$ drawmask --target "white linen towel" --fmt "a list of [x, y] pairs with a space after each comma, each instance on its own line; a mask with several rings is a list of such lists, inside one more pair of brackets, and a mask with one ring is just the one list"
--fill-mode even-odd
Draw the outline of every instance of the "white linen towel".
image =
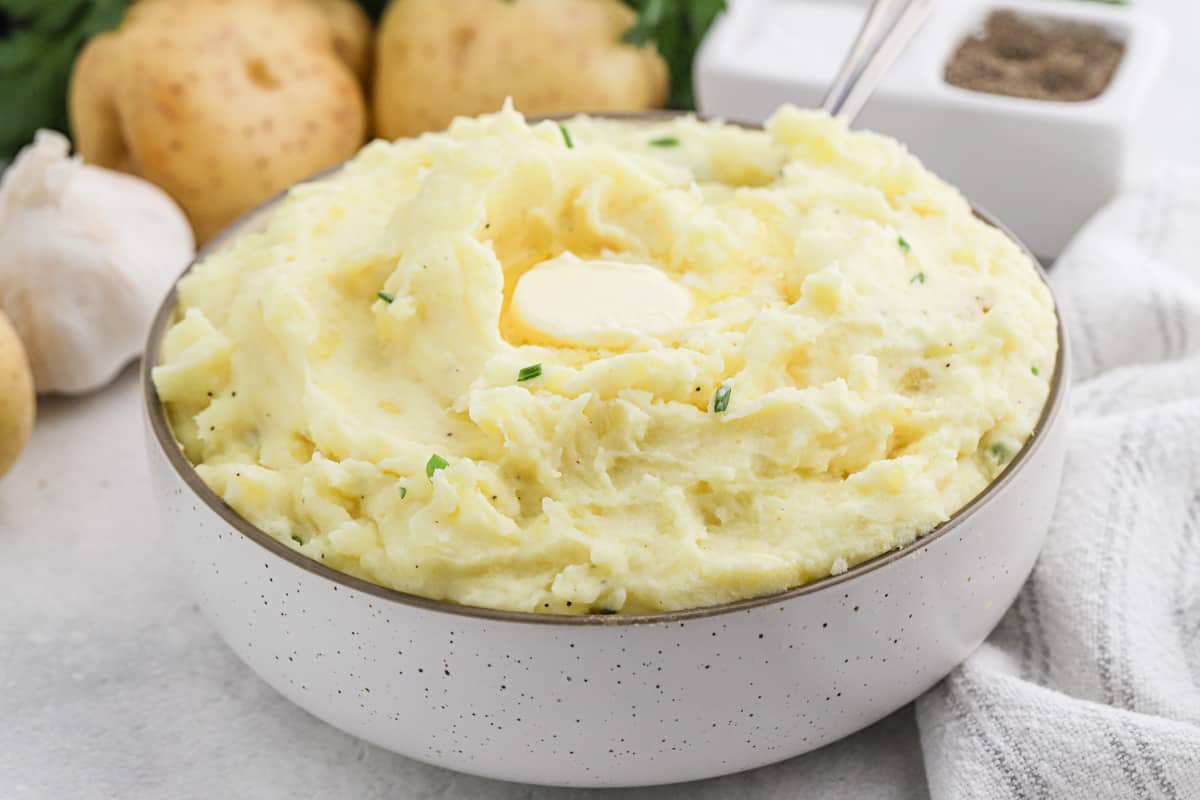
[[916, 705], [929, 794], [936, 800], [956, 798], [1200, 798], [1200, 172], [1166, 173], [1147, 190], [1121, 198], [1091, 221], [1052, 270], [1052, 283], [1065, 309], [1076, 362], [1069, 449], [1063, 486], [1048, 542], [1028, 583], [987, 644]]

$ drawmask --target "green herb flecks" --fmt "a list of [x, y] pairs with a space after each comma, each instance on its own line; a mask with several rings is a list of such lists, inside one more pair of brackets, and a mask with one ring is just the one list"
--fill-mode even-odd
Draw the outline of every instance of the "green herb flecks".
[[432, 454], [427, 463], [425, 469], [427, 477], [431, 480], [436, 471], [446, 468], [450, 463], [438, 454]]
[[405, 486], [401, 485], [399, 488], [399, 494], [401, 499], [405, 499], [407, 495], [408, 491]]
[[680, 145], [680, 141], [677, 137], [671, 136], [666, 136], [650, 140], [648, 145], [655, 147], [660, 147], [664, 148], [669, 147], [676, 147]]
[[518, 373], [517, 382], [523, 382], [537, 378], [542, 376], [543, 368], [541, 363], [537, 363], [521, 368]]
[[713, 403], [713, 413], [721, 413], [726, 411], [730, 403], [732, 388], [728, 383], [724, 383], [718, 387], [714, 394]]
[[293, 533], [290, 538], [299, 545], [304, 545], [304, 540], [298, 535]]
[[899, 247], [903, 252], [907, 253], [911, 251], [911, 246], [909, 242], [902, 236], [898, 236], [897, 243]]
[[926, 281], [926, 277], [924, 271], [916, 273], [910, 280], [910, 283], [915, 284], [924, 284]]
[[394, 295], [384, 291], [377, 292], [377, 297], [384, 302], [388, 304], [393, 303], [395, 299]]
[[569, 131], [566, 126], [560, 123], [558, 126], [565, 144], [568, 149], [573, 149], [574, 147], [573, 140]]
[[989, 452], [998, 464], [1003, 464], [1009, 459], [1010, 453], [1008, 447], [1001, 443], [994, 443], [989, 448]]
[[607, 608], [601, 608], [596, 611], [597, 614], [604, 615], [614, 615], [619, 613], [617, 609]]
[[1037, 366], [1031, 366], [1031, 373], [1034, 377], [1039, 375], [1039, 370]]

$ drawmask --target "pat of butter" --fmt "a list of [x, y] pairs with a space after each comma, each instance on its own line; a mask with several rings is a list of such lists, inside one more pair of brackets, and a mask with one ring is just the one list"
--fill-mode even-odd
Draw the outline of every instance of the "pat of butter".
[[660, 270], [645, 265], [603, 260], [583, 260], [570, 252], [534, 266], [520, 278], [513, 293], [510, 312], [530, 333], [560, 344], [592, 346], [621, 346], [641, 336], [662, 336], [678, 330], [686, 320], [692, 303], [691, 293]]

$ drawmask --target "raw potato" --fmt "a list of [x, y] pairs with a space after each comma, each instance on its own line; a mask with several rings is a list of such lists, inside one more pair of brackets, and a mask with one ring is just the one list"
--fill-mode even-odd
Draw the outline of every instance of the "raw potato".
[[15, 331], [4, 314], [0, 312], [0, 476], [4, 475], [13, 465], [26, 443], [32, 430], [35, 413], [35, 399], [32, 376], [24, 350]]
[[445, 128], [455, 116], [495, 112], [510, 95], [516, 107], [531, 116], [580, 111], [645, 110], [663, 105], [669, 85], [665, 63], [653, 48], [624, 45], [619, 39], [635, 20], [634, 12], [618, 0], [396, 0], [385, 10], [377, 40], [373, 106], [377, 135], [391, 139]]
[[367, 123], [364, 92], [356, 74], [367, 70], [366, 21], [353, 0], [145, 0], [133, 6], [119, 29], [91, 40], [75, 63], [69, 94], [69, 106], [78, 151], [88, 163], [137, 174], [161, 186], [184, 208], [200, 242], [206, 241], [244, 212], [296, 182], [350, 157], [366, 139]]
[[311, 0], [323, 13], [332, 32], [334, 49], [345, 64], [349, 66], [361, 83], [365, 85], [370, 77], [371, 29], [370, 22], [359, 5], [351, 0]]

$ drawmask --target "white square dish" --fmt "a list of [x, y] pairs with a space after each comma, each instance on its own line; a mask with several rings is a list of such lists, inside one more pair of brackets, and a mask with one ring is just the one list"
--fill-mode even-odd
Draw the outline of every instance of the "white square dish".
[[[971, 201], [1002, 218], [1041, 258], [1055, 258], [1075, 231], [1118, 190], [1123, 177], [1129, 149], [1129, 134], [1163, 65], [1169, 35], [1159, 19], [1128, 7], [1079, 2], [1024, 0], [968, 0], [940, 3], [878, 88], [857, 124], [897, 138], [936, 172], [961, 189]], [[781, 103], [818, 106], [857, 30], [865, 4], [843, 0], [736, 0], [713, 28], [698, 55], [695, 71], [700, 113], [745, 122], [763, 122]], [[1106, 29], [1125, 44], [1125, 53], [1110, 84], [1096, 99], [1080, 102], [1056, 102], [991, 94], [951, 86], [943, 77], [945, 65], [963, 40], [980, 29], [990, 12], [1009, 9], [1030, 17], [1092, 22]]]

